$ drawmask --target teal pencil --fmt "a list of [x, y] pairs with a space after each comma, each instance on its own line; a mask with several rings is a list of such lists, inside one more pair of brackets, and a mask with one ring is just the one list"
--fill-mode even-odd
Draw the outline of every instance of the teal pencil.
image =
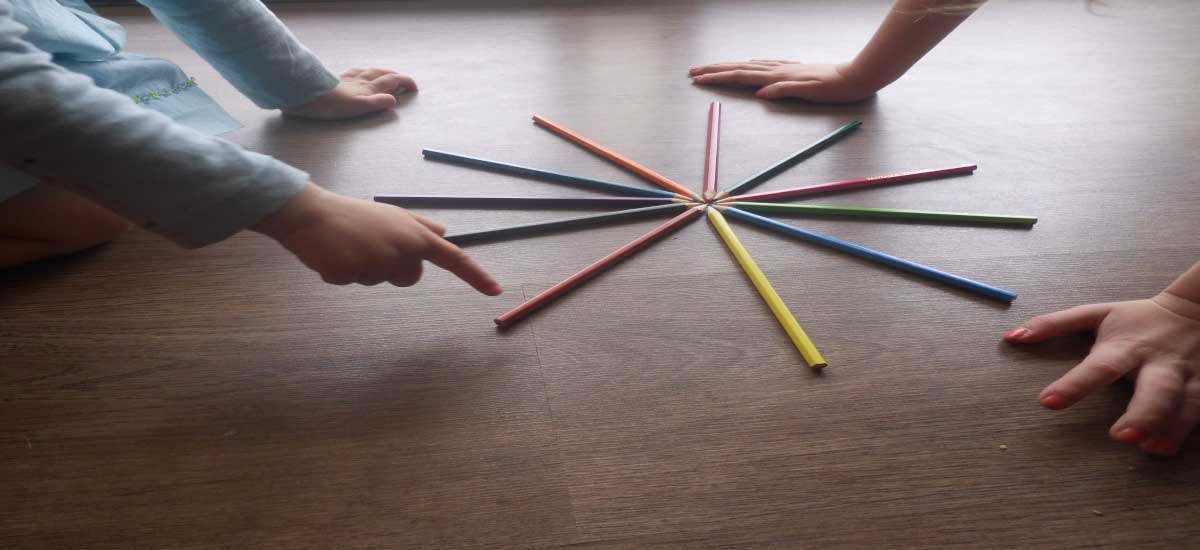
[[716, 196], [717, 200], [730, 196], [737, 195], [749, 190], [780, 174], [795, 165], [806, 160], [856, 129], [863, 123], [859, 120], [853, 120], [817, 140], [817, 141], [758, 173], [751, 176]]
[[785, 204], [754, 202], [730, 202], [722, 204], [734, 206], [748, 211], [781, 213], [801, 215], [858, 217], [873, 218], [930, 221], [1031, 226], [1037, 223], [1037, 218], [1030, 216], [907, 210], [800, 204]]

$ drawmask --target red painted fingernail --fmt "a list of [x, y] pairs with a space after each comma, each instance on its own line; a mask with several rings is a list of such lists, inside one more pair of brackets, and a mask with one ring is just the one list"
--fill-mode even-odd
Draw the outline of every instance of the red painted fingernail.
[[1047, 408], [1056, 410], [1065, 408], [1068, 404], [1067, 400], [1062, 396], [1056, 393], [1052, 393], [1045, 396], [1040, 399], [1041, 404]]
[[1167, 439], [1159, 438], [1154, 438], [1142, 444], [1143, 450], [1151, 454], [1162, 455], [1175, 455], [1178, 449], [1175, 443]]
[[1119, 442], [1127, 444], [1138, 444], [1146, 438], [1146, 434], [1135, 428], [1127, 427], [1118, 431], [1115, 437]]
[[1025, 337], [1030, 333], [1029, 329], [1022, 327], [1018, 327], [1004, 334], [1004, 339], [1009, 340], [1016, 340], [1021, 339]]

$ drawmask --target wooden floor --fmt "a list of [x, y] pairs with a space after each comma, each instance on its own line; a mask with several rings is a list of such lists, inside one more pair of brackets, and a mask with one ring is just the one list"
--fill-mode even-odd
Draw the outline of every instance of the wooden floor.
[[[287, 5], [278, 13], [333, 69], [381, 65], [414, 75], [422, 88], [393, 113], [345, 123], [301, 122], [258, 110], [136, 7], [108, 11], [130, 29], [129, 51], [172, 57], [246, 125], [230, 138], [308, 170], [319, 184], [353, 196], [395, 193], [579, 196], [586, 192], [422, 161], [420, 148], [434, 147], [641, 185], [634, 177], [530, 124], [530, 115], [545, 114], [694, 188], [700, 186], [707, 105], [717, 99], [725, 108], [720, 178], [735, 183], [854, 117], [865, 122], [856, 134], [764, 186], [762, 190], [970, 162], [981, 166], [975, 175], [831, 196], [812, 203], [1029, 214], [1042, 220], [1032, 229], [794, 219], [796, 224], [1017, 291], [1021, 296], [1008, 308], [910, 276], [738, 224], [734, 228], [831, 363], [822, 377], [811, 374], [708, 224], [694, 223], [505, 333], [491, 319], [656, 225], [656, 220], [472, 247], [470, 251], [507, 289], [499, 298], [485, 298], [437, 270], [413, 289], [326, 286], [269, 240], [249, 234], [195, 252], [140, 231], [97, 251], [0, 275], [0, 548], [699, 548], [965, 548], [1186, 547], [1200, 539], [1200, 436], [1171, 461], [1150, 458], [1110, 441], [1106, 428], [1123, 411], [1131, 389], [1119, 384], [1062, 413], [1043, 410], [1035, 395], [1085, 354], [1085, 336], [1022, 349], [1000, 343], [1000, 334], [1033, 315], [1083, 303], [1149, 297], [1200, 257], [1200, 53], [1197, 2], [1115, 3], [1095, 15], [1081, 2], [998, 2], [985, 7], [900, 82], [864, 104], [837, 107], [761, 102], [747, 92], [693, 87], [685, 71], [705, 62], [767, 56], [838, 62], [856, 53], [887, 9], [885, 2], [679, 2], [427, 2]], [[421, 210], [461, 230], [559, 217], [563, 213], [516, 210]]]

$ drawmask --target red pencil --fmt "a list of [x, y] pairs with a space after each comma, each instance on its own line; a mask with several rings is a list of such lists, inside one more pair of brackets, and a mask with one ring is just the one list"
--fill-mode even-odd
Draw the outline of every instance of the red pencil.
[[538, 115], [533, 115], [533, 122], [567, 139], [653, 183], [686, 197], [699, 198], [696, 193], [665, 177], [647, 168], [592, 141], [569, 129]]
[[932, 179], [948, 176], [972, 173], [978, 165], [970, 164], [955, 167], [908, 172], [890, 175], [869, 177], [768, 192], [750, 194], [723, 198], [718, 202], [746, 202], [775, 200], [793, 197], [853, 189], [857, 188], [887, 184]]
[[660, 226], [611, 253], [510, 311], [495, 319], [495, 323], [501, 327], [509, 327], [536, 310], [582, 284], [592, 277], [615, 265], [627, 257], [676, 230], [694, 219], [704, 210], [705, 206], [698, 206], [689, 209]]
[[719, 154], [719, 140], [721, 113], [721, 103], [713, 102], [710, 106], [708, 122], [708, 134], [706, 150], [703, 190], [703, 197], [705, 201], [710, 201], [717, 192], [718, 162]]

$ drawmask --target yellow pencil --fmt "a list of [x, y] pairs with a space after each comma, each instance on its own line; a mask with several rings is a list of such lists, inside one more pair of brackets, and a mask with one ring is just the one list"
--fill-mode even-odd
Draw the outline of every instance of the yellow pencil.
[[826, 366], [826, 362], [761, 270], [735, 235], [724, 217], [715, 206], [707, 209], [708, 218], [780, 323], [809, 366], [814, 369], [820, 369]]

